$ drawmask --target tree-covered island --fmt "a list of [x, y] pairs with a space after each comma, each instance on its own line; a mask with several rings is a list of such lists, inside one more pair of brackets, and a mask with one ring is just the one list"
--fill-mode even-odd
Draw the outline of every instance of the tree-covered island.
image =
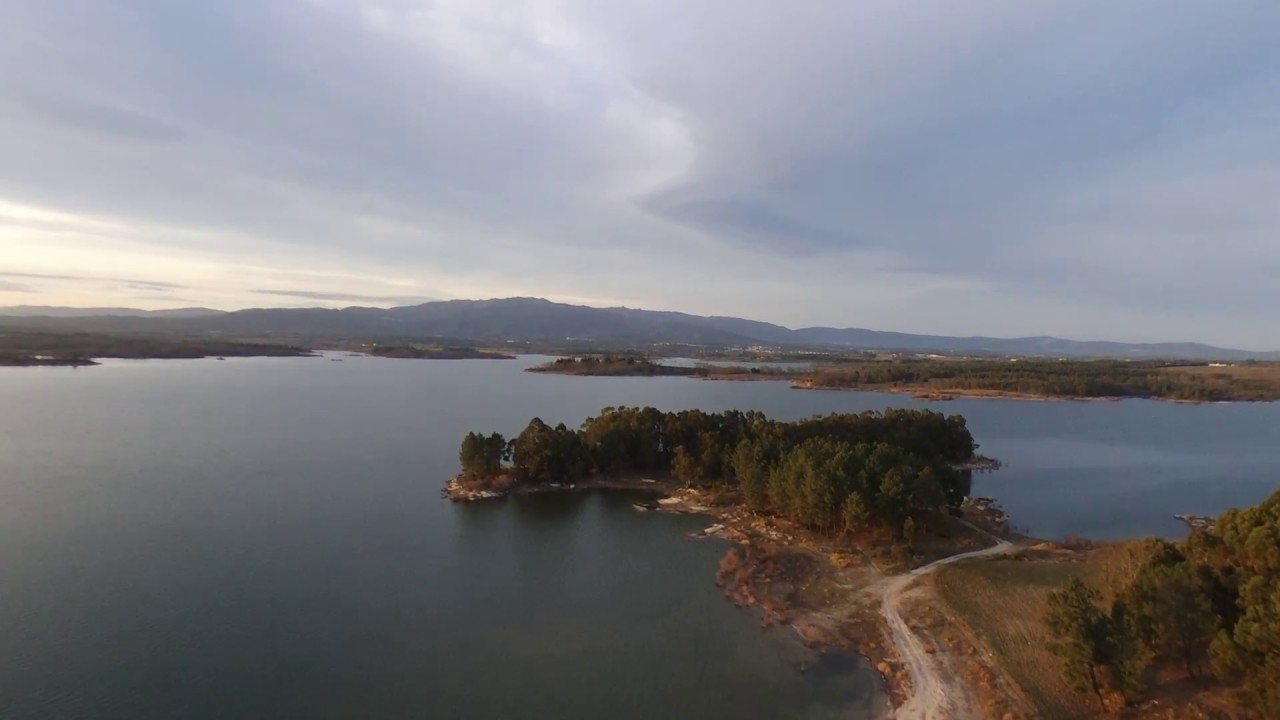
[[591, 376], [684, 376], [698, 377], [705, 376], [709, 373], [706, 368], [698, 366], [676, 366], [662, 364], [641, 356], [621, 354], [599, 354], [558, 358], [551, 362], [529, 368], [529, 372], [556, 374]]
[[438, 360], [489, 359], [508, 360], [516, 357], [506, 353], [478, 349], [470, 346], [457, 346], [406, 344], [375, 344], [367, 348], [361, 348], [371, 355], [384, 358], [403, 359]]

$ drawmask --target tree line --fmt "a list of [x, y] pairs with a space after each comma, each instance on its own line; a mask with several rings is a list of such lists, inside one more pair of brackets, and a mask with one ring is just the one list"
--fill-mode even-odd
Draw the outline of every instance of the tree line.
[[[99, 358], [150, 359], [191, 359], [209, 357], [246, 357], [250, 356], [279, 357], [302, 356], [310, 354], [309, 350], [294, 345], [212, 338], [191, 338], [183, 336], [119, 336], [95, 333], [10, 331], [0, 328], [0, 365], [93, 364], [90, 359]], [[13, 319], [4, 317], [0, 322]]]
[[956, 506], [968, 495], [971, 475], [956, 466], [973, 460], [977, 448], [962, 416], [907, 409], [819, 416], [794, 422], [775, 421], [756, 411], [705, 412], [698, 410], [665, 412], [652, 408], [609, 407], [575, 429], [534, 419], [513, 439], [470, 432], [463, 440], [460, 454], [463, 476], [482, 479], [505, 473], [521, 484], [572, 483], [593, 475], [663, 475], [700, 487], [721, 487], [741, 493], [742, 500], [758, 511], [774, 512], [818, 530], [846, 530], [869, 524], [891, 527], [901, 535], [911, 535], [948, 506]]
[[563, 357], [542, 365], [529, 368], [530, 372], [576, 375], [619, 376], [705, 376], [709, 374], [708, 368], [700, 366], [681, 366], [660, 364], [640, 355], [618, 354], [598, 354], [592, 355]]
[[1228, 511], [1208, 529], [1195, 529], [1184, 543], [1150, 541], [1145, 560], [1107, 606], [1101, 602], [1102, 594], [1078, 578], [1051, 594], [1046, 624], [1058, 641], [1054, 651], [1062, 658], [1065, 676], [1080, 691], [1093, 693], [1103, 705], [1107, 696], [1130, 700], [1141, 697], [1144, 682], [1153, 672], [1174, 669], [1203, 682], [1216, 681], [1237, 689], [1241, 704], [1261, 718], [1280, 718], [1280, 490], [1262, 503], [1249, 509]]
[[1190, 363], [1177, 364], [1157, 361], [1083, 360], [935, 360], [912, 359], [887, 362], [854, 362], [822, 367], [814, 371], [811, 382], [819, 387], [852, 388], [902, 387], [942, 391], [993, 391], [1052, 397], [1129, 397], [1208, 401], [1280, 399], [1280, 384], [1266, 377], [1241, 377], [1229, 372], [1189, 372]]

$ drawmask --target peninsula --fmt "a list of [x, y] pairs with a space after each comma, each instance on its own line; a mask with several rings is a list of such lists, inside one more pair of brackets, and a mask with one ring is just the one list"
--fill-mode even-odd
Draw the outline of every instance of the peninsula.
[[1267, 649], [1280, 642], [1280, 565], [1274, 561], [1280, 548], [1280, 492], [1257, 508], [1230, 512], [1183, 543], [1149, 540], [1106, 544], [1047, 542], [1011, 533], [1005, 515], [987, 498], [970, 498], [971, 468], [998, 466], [978, 454], [963, 417], [918, 410], [834, 414], [793, 422], [778, 422], [755, 412], [666, 411], [608, 407], [576, 429], [534, 420], [515, 438], [470, 432], [460, 447], [461, 472], [446, 484], [445, 495], [456, 501], [485, 500], [532, 493], [607, 490], [636, 492], [636, 509], [701, 514], [712, 519], [700, 536], [733, 541], [715, 578], [733, 601], [761, 608], [764, 622], [788, 624], [813, 648], [857, 649], [884, 677], [899, 718], [963, 718], [1104, 717], [1119, 712], [1138, 718], [1275, 717], [1280, 667]]
[[[792, 624], [806, 641], [818, 648], [855, 648], [873, 660], [899, 702], [905, 702], [914, 683], [912, 667], [926, 661], [896, 649], [881, 631], [880, 608], [897, 608], [900, 592], [876, 583], [883, 572], [899, 572], [964, 551], [999, 552], [1008, 544], [955, 516], [975, 511], [964, 502], [970, 491], [973, 467], [994, 467], [994, 462], [979, 456], [963, 417], [919, 410], [834, 414], [793, 422], [775, 421], [757, 412], [708, 413], [694, 410], [666, 414], [654, 408], [606, 408], [576, 430], [535, 419], [513, 440], [498, 434], [468, 433], [459, 452], [463, 471], [446, 484], [446, 495], [457, 502], [548, 492], [577, 492], [598, 489], [637, 491], [637, 508], [703, 514], [715, 520], [704, 533], [737, 541], [723, 561], [716, 580], [738, 604], [762, 607], [764, 622]], [[868, 588], [852, 596], [839, 588]]]

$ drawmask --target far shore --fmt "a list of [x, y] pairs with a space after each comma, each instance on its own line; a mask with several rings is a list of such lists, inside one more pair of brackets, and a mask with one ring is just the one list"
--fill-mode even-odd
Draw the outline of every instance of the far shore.
[[1126, 399], [1147, 399], [1189, 404], [1280, 401], [1280, 364], [1264, 365], [1181, 364], [1157, 361], [1130, 363], [1122, 360], [964, 359], [924, 359], [920, 358], [854, 359], [793, 369], [745, 362], [739, 365], [667, 365], [643, 353], [570, 355], [530, 368], [528, 372], [584, 376], [617, 377], [681, 376], [714, 381], [788, 381], [793, 389], [900, 393], [924, 400], [945, 401], [961, 398], [1054, 401], [1114, 401]]
[[880, 385], [848, 386], [824, 384], [807, 377], [808, 373], [775, 371], [751, 372], [742, 368], [673, 367], [671, 372], [561, 370], [544, 365], [527, 368], [527, 372], [585, 377], [686, 377], [692, 379], [719, 382], [788, 382], [791, 389], [801, 390], [906, 394], [915, 399], [943, 402], [958, 399], [1007, 400], [1046, 402], [1118, 402], [1126, 400], [1145, 400], [1194, 405], [1221, 403], [1266, 403], [1278, 400], [1240, 398], [1224, 400], [1201, 400], [1152, 396], [1072, 396], [1041, 394], [996, 390], [939, 387], [919, 385]]
[[818, 384], [803, 380], [797, 380], [792, 383], [790, 388], [800, 390], [854, 392], [874, 392], [909, 395], [916, 399], [939, 401], [948, 401], [956, 399], [989, 399], [1049, 402], [1117, 402], [1129, 399], [1162, 400], [1170, 402], [1197, 403], [1201, 402], [1149, 397], [1144, 398], [1115, 396], [1067, 396], [1049, 395], [993, 390], [969, 389], [938, 389], [919, 386], [880, 386], [848, 387]]
[[101, 364], [93, 359], [80, 358], [38, 357], [0, 357], [0, 367], [87, 367]]
[[[1233, 399], [1229, 400], [1199, 400], [1153, 396], [1068, 396], [1048, 395], [992, 390], [954, 389], [938, 389], [915, 387], [848, 387], [830, 386], [793, 381], [790, 388], [800, 390], [855, 392], [876, 392], [909, 395], [916, 399], [939, 401], [948, 401], [958, 399], [1007, 400], [1042, 402], [1121, 402], [1131, 400], [1143, 400], [1176, 404], [1197, 405], [1228, 403], [1252, 404], [1280, 402], [1280, 400]], [[729, 379], [714, 377], [704, 378], [712, 380]]]

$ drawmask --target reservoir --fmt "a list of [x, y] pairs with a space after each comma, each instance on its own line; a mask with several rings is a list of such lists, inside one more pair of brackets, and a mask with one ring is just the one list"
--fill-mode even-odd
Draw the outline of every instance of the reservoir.
[[470, 429], [515, 434], [532, 417], [575, 425], [605, 406], [760, 410], [780, 419], [903, 405], [965, 415], [982, 452], [1005, 461], [1005, 470], [975, 477], [974, 493], [998, 497], [1019, 526], [1044, 537], [1182, 534], [1173, 513], [1213, 514], [1265, 498], [1280, 480], [1280, 405], [964, 400], [932, 403], [903, 395], [790, 390], [785, 383], [704, 381], [685, 378], [592, 378], [523, 373], [542, 359], [446, 361], [396, 360], [340, 356], [342, 363], [313, 358], [108, 362], [98, 368], [0, 368], [0, 718], [564, 718], [568, 720], [732, 717], [745, 719], [869, 717], [884, 707], [875, 676], [853, 658], [812, 656], [784, 629], [761, 631], [755, 614], [732, 607], [711, 583], [725, 545], [687, 538], [700, 519], [637, 512], [620, 496], [542, 497], [458, 506], [440, 500], [440, 487], [457, 469], [458, 441]]

